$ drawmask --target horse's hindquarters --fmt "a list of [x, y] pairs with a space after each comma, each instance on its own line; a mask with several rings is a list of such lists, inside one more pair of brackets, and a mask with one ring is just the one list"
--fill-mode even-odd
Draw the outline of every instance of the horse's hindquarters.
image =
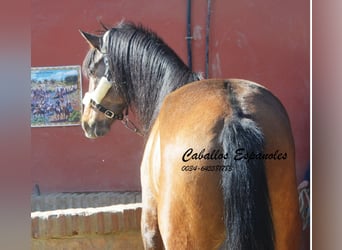
[[[189, 84], [170, 94], [165, 100], [148, 142], [149, 149], [145, 151], [142, 167], [148, 175], [144, 176], [143, 191], [149, 190], [155, 203], [155, 210], [158, 214], [155, 219], [166, 249], [217, 249], [223, 242], [227, 233], [224, 225], [223, 214], [224, 209], [221, 182], [222, 171], [234, 171], [234, 166], [224, 166], [222, 159], [226, 157], [232, 157], [236, 155], [225, 155], [219, 142], [219, 138], [226, 119], [231, 119], [233, 109], [230, 105], [231, 98], [228, 94], [227, 85], [231, 86], [236, 95], [234, 101], [238, 102], [244, 115], [255, 122], [260, 128], [264, 135], [265, 146], [264, 150], [268, 155], [283, 154], [281, 159], [266, 159], [265, 163], [267, 182], [271, 205], [273, 224], [275, 232], [275, 249], [298, 249], [299, 226], [298, 207], [298, 202], [295, 177], [293, 141], [288, 119], [285, 111], [277, 99], [265, 89], [253, 83], [235, 80], [229, 81], [214, 80]], [[158, 143], [150, 143], [150, 140], [155, 142], [155, 134], [158, 138]], [[156, 154], [160, 157], [155, 162]], [[258, 152], [244, 152], [249, 154]]]

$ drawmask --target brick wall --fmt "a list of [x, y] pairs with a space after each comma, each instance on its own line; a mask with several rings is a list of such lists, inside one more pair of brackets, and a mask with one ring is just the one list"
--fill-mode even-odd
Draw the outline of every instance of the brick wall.
[[[90, 193], [88, 194], [53, 194], [42, 196], [32, 196], [32, 203], [31, 222], [32, 240], [31, 249], [37, 250], [44, 249], [79, 249], [90, 250], [117, 249], [130, 250], [143, 249], [140, 231], [141, 210], [142, 208], [141, 203], [129, 203], [141, 199], [139, 193]], [[105, 206], [97, 205], [107, 203], [116, 203], [115, 205]], [[44, 207], [43, 211], [37, 209], [37, 205]], [[114, 197], [119, 197], [114, 201], [110, 199]], [[116, 204], [122, 202], [128, 202], [128, 204]], [[65, 208], [68, 203], [70, 208]]]

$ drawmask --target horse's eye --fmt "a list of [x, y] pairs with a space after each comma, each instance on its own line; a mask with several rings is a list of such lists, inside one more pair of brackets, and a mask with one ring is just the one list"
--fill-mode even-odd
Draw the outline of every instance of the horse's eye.
[[89, 69], [88, 74], [90, 77], [95, 77], [95, 75], [96, 73], [94, 69]]

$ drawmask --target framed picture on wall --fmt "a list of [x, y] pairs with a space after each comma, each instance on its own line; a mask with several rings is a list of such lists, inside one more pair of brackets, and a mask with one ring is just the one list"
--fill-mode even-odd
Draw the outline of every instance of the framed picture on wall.
[[31, 67], [31, 127], [67, 126], [78, 125], [80, 124], [82, 108], [81, 70], [81, 66], [63, 66], [59, 67]]

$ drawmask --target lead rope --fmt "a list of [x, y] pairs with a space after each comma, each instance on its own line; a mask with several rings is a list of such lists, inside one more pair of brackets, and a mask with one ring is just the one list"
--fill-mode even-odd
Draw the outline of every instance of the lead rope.
[[132, 131], [138, 135], [144, 137], [144, 135], [132, 121], [130, 120], [129, 119], [127, 115], [125, 115], [123, 119], [122, 121], [121, 119], [121, 121], [127, 129], [131, 130]]
[[143, 132], [130, 120], [129, 121], [128, 114], [128, 110], [129, 110], [128, 106], [129, 106], [127, 102], [126, 101], [127, 106], [123, 112], [123, 119], [121, 121], [126, 128], [132, 131], [138, 135], [143, 137], [145, 136]]

